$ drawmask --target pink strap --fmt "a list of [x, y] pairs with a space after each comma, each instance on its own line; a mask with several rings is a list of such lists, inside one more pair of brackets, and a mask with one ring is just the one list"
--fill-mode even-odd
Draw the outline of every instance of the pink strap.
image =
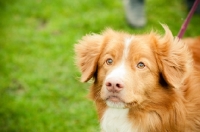
[[195, 1], [187, 17], [182, 25], [182, 26], [178, 34], [178, 37], [181, 38], [182, 38], [184, 34], [189, 22], [197, 7], [200, 1], [200, 0], [195, 0]]

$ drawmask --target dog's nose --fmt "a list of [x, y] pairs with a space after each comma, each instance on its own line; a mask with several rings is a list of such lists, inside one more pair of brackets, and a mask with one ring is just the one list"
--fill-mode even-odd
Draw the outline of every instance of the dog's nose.
[[119, 79], [113, 78], [109, 78], [107, 79], [105, 84], [108, 91], [111, 92], [116, 92], [117, 93], [121, 91], [124, 87], [123, 81]]

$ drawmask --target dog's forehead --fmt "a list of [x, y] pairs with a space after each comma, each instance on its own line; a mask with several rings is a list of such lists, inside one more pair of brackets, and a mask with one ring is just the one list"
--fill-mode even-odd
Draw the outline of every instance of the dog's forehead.
[[148, 54], [152, 51], [151, 46], [151, 41], [143, 37], [135, 37], [131, 40], [130, 44], [129, 49], [130, 47], [131, 52], [136, 53]]
[[104, 48], [105, 51], [103, 52], [110, 54], [118, 55], [128, 57], [130, 55], [132, 56], [136, 54], [148, 55], [152, 55], [151, 43], [150, 40], [145, 38], [146, 37], [140, 36], [130, 35], [128, 36], [129, 35], [121, 37], [120, 36], [117, 38], [111, 38]]

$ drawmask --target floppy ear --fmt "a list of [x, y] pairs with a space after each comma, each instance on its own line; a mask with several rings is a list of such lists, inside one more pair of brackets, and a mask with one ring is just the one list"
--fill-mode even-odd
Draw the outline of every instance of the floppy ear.
[[158, 65], [161, 73], [166, 82], [172, 86], [176, 88], [178, 88], [187, 74], [191, 71], [192, 66], [192, 57], [189, 51], [187, 46], [178, 38], [174, 38], [171, 32], [167, 26], [166, 25], [162, 25], [165, 30], [165, 36], [158, 39], [156, 53]]
[[100, 53], [101, 48], [102, 36], [100, 35], [95, 34], [91, 35], [87, 35], [82, 38], [82, 40], [80, 40], [78, 44], [75, 45], [76, 63], [80, 70], [81, 70], [82, 74], [81, 78], [81, 82], [86, 82], [92, 78], [95, 72], [97, 67], [97, 63]]

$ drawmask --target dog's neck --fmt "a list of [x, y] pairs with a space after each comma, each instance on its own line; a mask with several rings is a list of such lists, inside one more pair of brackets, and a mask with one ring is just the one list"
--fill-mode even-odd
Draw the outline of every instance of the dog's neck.
[[137, 132], [137, 129], [135, 129], [134, 130], [133, 125], [129, 120], [128, 115], [129, 109], [123, 109], [111, 108], [107, 108], [101, 120], [101, 128], [103, 132], [116, 132], [114, 131], [123, 132]]

